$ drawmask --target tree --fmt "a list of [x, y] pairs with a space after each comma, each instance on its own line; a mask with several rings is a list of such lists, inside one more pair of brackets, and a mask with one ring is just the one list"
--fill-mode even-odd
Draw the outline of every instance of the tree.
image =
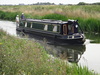
[[83, 2], [79, 2], [78, 5], [87, 5], [87, 3]]

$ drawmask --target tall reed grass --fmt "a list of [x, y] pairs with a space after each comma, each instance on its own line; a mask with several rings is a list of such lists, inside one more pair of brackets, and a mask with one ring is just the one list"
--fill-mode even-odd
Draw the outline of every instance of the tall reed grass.
[[40, 45], [40, 44], [36, 42], [31, 40], [31, 41], [27, 39], [20, 39], [16, 37], [12, 36], [11, 36], [5, 32], [1, 30], [0, 31], [0, 43], [2, 43], [2, 45], [0, 45], [0, 75], [97, 75], [90, 71], [85, 67], [83, 68], [79, 66], [73, 65], [67, 65], [69, 64], [59, 59], [56, 59], [49, 57], [44, 49], [45, 48]]
[[[0, 6], [0, 10], [3, 10], [1, 11], [0, 11], [0, 15], [1, 15], [3, 16], [0, 16], [1, 19], [9, 19], [7, 20], [11, 19], [9, 20], [15, 19], [15, 15], [19, 14], [20, 16], [22, 12], [24, 12], [26, 17], [29, 18], [44, 19], [51, 19], [64, 20], [66, 21], [68, 19], [75, 19], [79, 20], [79, 22], [81, 26], [84, 31], [92, 32], [96, 32], [100, 33], [100, 8], [99, 10], [100, 6], [98, 5], [87, 5], [81, 6], [75, 5], [71, 6], [63, 5], [28, 5], [24, 6]], [[3, 14], [2, 13], [3, 11]], [[11, 15], [12, 14], [14, 15]]]
[[86, 19], [78, 18], [74, 18], [77, 19], [82, 29], [86, 32], [96, 32], [100, 33], [100, 19], [90, 18]]
[[38, 16], [43, 16], [49, 14], [56, 13], [60, 13], [66, 15], [68, 17], [74, 17], [89, 18], [99, 18], [100, 20], [100, 8], [99, 10], [100, 6], [98, 5], [87, 5], [81, 6], [75, 5], [71, 6], [63, 5], [27, 5], [25, 6], [0, 6], [0, 10], [7, 12], [24, 12], [26, 14], [30, 14], [31, 16], [40, 15]]
[[55, 13], [51, 14], [48, 14], [44, 16], [42, 16], [42, 19], [49, 19], [60, 20], [67, 21], [69, 19], [67, 17], [61, 14]]
[[96, 33], [85, 33], [86, 37], [87, 38], [91, 40], [90, 42], [93, 43], [100, 43], [100, 34]]
[[7, 20], [15, 20], [16, 15], [20, 14], [17, 12], [8, 12], [0, 11], [0, 19]]
[[42, 17], [44, 19], [52, 19], [59, 20], [68, 21], [66, 20], [71, 19], [78, 20], [79, 24], [84, 31], [93, 32], [98, 32], [99, 34], [100, 30], [100, 19], [90, 18], [85, 19], [81, 18], [73, 18], [71, 17], [69, 18], [64, 15], [60, 14], [55, 14], [57, 13], [53, 14], [49, 14]]

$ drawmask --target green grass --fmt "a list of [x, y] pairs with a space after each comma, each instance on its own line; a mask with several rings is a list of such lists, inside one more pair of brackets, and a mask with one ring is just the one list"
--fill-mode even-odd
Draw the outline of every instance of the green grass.
[[71, 6], [63, 5], [28, 5], [24, 6], [0, 6], [0, 19], [9, 20], [15, 20], [15, 18], [17, 14], [20, 15], [21, 15], [22, 12], [24, 12], [26, 17], [28, 18], [43, 19], [52, 19], [61, 20], [65, 20], [65, 21], [69, 19], [75, 19], [79, 20], [79, 22], [84, 32], [85, 31], [92, 32], [96, 32], [100, 33], [100, 8], [99, 10], [100, 6], [98, 5], [86, 5], [82, 6], [81, 4], [81, 6], [75, 5]]
[[78, 21], [82, 29], [86, 32], [96, 32], [100, 33], [100, 19], [91, 18], [85, 19], [80, 18], [76, 18]]
[[[70, 18], [71, 19], [78, 20], [79, 23], [81, 27], [84, 31], [93, 32], [100, 32], [100, 19], [88, 18], [89, 19], [76, 18]], [[66, 20], [70, 19], [65, 16], [61, 14], [49, 14], [44, 16], [41, 18], [46, 19], [52, 19], [59, 20], [68, 21]]]
[[8, 12], [0, 11], [0, 19], [7, 20], [11, 20], [9, 21], [15, 20], [15, 18], [18, 13], [19, 12], [14, 13], [16, 12]]
[[53, 13], [55, 14], [48, 14], [44, 16], [42, 16], [42, 19], [52, 19], [57, 20], [61, 20], [65, 21], [69, 19], [65, 16], [61, 14]]
[[100, 34], [94, 33], [85, 33], [87, 39], [93, 40], [89, 42], [93, 43], [100, 43]]
[[0, 45], [0, 75], [97, 75], [90, 71], [85, 67], [83, 68], [79, 66], [73, 65], [67, 65], [69, 64], [59, 59], [55, 59], [48, 56], [48, 55], [44, 49], [44, 47], [43, 47], [38, 43], [34, 41], [26, 39], [22, 39], [12, 36], [11, 36], [2, 30], [0, 30], [0, 43], [3, 43], [1, 44]]

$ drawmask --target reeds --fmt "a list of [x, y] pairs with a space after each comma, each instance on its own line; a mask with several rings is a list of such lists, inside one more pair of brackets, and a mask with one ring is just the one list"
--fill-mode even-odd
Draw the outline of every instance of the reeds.
[[60, 20], [67, 21], [69, 19], [67, 17], [61, 14], [55, 13], [54, 14], [50, 14], [43, 16], [42, 15], [42, 19], [49, 19]]
[[[26, 39], [20, 39], [16, 37], [12, 36], [11, 36], [5, 32], [1, 30], [0, 31], [0, 43], [2, 43], [2, 45], [0, 45], [0, 75], [94, 75], [94, 73], [90, 71], [86, 68], [84, 68], [74, 65], [75, 66], [69, 65], [68, 64], [68, 63], [63, 61], [59, 59], [56, 59], [49, 57], [43, 47], [38, 43], [34, 41]], [[97, 75], [96, 73], [95, 75]]]
[[28, 5], [24, 6], [0, 6], [0, 10], [3, 10], [1, 11], [0, 12], [0, 18], [3, 19], [10, 20], [14, 20], [16, 15], [18, 14], [21, 15], [21, 12], [24, 12], [26, 17], [29, 18], [42, 19], [46, 18], [44, 19], [53, 19], [60, 20], [64, 20], [66, 21], [68, 19], [75, 19], [79, 20], [79, 22], [81, 26], [84, 31], [92, 32], [96, 32], [100, 33], [100, 8], [99, 10], [100, 6], [98, 5], [87, 5], [81, 6], [75, 5], [71, 6], [63, 5]]
[[16, 15], [20, 14], [17, 12], [8, 12], [0, 11], [0, 19], [7, 20], [11, 20], [9, 21], [14, 20], [15, 20]]
[[87, 38], [92, 40], [89, 42], [94, 43], [100, 43], [100, 34], [96, 33], [85, 33], [86, 37]]
[[100, 10], [100, 8], [99, 10], [100, 6], [96, 5], [87, 5], [81, 6], [75, 5], [71, 6], [63, 5], [27, 5], [25, 6], [0, 6], [0, 10], [2, 10], [6, 12], [24, 12], [25, 14], [29, 14], [33, 16], [37, 15], [42, 16], [49, 14], [56, 13], [54, 12], [59, 13], [61, 13], [65, 15], [67, 16], [65, 17], [75, 17], [90, 18], [100, 18], [100, 12], [99, 14]]

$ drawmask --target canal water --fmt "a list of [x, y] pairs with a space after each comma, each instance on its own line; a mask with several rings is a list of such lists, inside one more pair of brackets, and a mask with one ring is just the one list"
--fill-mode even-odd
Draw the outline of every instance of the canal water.
[[[40, 37], [34, 36], [30, 34], [29, 36], [30, 38], [31, 39], [36, 41], [43, 45], [45, 49], [52, 57], [59, 58], [63, 60], [68, 60], [68, 62], [73, 63], [77, 63], [77, 64], [82, 66], [86, 66], [91, 70], [95, 72], [100, 73], [100, 35], [98, 33], [92, 34], [85, 33], [87, 34], [85, 34], [86, 36], [86, 43], [85, 41], [84, 45], [67, 45], [59, 44], [55, 44], [52, 42], [48, 42], [48, 40], [42, 38], [42, 41]], [[14, 22], [8, 21], [4, 21], [0, 20], [0, 29], [2, 29], [7, 32], [7, 33], [13, 35], [13, 36], [17, 36], [21, 35], [16, 31], [16, 23]]]

